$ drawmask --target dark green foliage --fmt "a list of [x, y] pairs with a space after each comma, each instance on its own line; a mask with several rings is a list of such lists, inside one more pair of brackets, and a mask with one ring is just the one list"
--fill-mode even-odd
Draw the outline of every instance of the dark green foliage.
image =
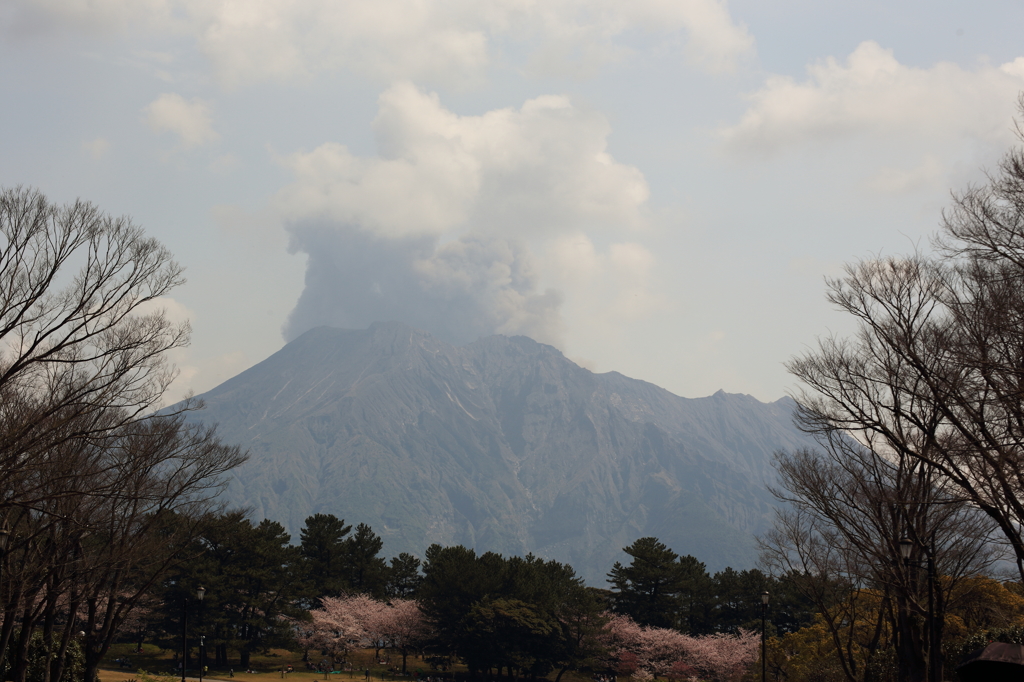
[[[40, 632], [33, 632], [28, 648], [28, 664], [25, 682], [43, 682], [48, 679], [52, 682], [83, 682], [85, 670], [84, 654], [77, 639], [69, 640], [63, 660], [58, 665], [58, 658], [60, 641], [51, 640], [48, 645]], [[3, 658], [4, 662], [0, 667], [0, 679], [9, 680], [12, 672], [9, 662], [14, 659], [10, 652]], [[46, 668], [48, 664], [50, 668], [48, 676]]]
[[344, 548], [345, 558], [344, 575], [348, 590], [354, 593], [365, 593], [379, 599], [385, 596], [387, 585], [387, 565], [384, 559], [378, 556], [383, 546], [381, 538], [374, 533], [368, 524], [360, 523], [352, 536], [346, 540]]
[[615, 591], [614, 608], [616, 612], [627, 614], [640, 625], [666, 628], [675, 627], [681, 603], [681, 596], [686, 578], [683, 565], [678, 561], [679, 556], [656, 538], [646, 537], [639, 539], [623, 550], [633, 558], [629, 566], [624, 566], [616, 562], [608, 576]]
[[611, 605], [616, 612], [626, 614], [641, 625], [673, 628], [688, 634], [699, 635], [717, 632], [734, 632], [739, 629], [760, 630], [762, 609], [761, 594], [769, 591], [770, 601], [767, 613], [770, 628], [781, 633], [792, 632], [812, 622], [815, 608], [793, 585], [794, 576], [784, 576], [780, 581], [756, 569], [737, 571], [729, 567], [710, 577], [703, 563], [691, 556], [680, 557], [656, 538], [642, 538], [623, 550], [634, 559], [627, 567], [616, 562], [608, 577], [615, 591], [611, 592]]
[[[680, 557], [655, 538], [642, 538], [625, 550], [634, 558], [630, 566], [615, 565], [610, 575], [615, 591], [587, 587], [570, 566], [529, 556], [507, 558], [492, 552], [481, 554], [462, 546], [428, 548], [424, 564], [410, 554], [400, 554], [387, 565], [378, 555], [383, 543], [367, 524], [359, 524], [350, 538], [345, 523], [329, 515], [310, 516], [302, 533], [303, 546], [293, 547], [281, 525], [267, 520], [255, 526], [241, 510], [207, 518], [198, 540], [182, 553], [183, 564], [163, 589], [164, 629], [172, 639], [180, 639], [183, 601], [187, 600], [191, 665], [194, 669], [199, 636], [206, 636], [206, 661], [213, 666], [228, 667], [228, 652], [241, 652], [240, 666], [247, 667], [250, 653], [291, 644], [287, 622], [303, 616], [303, 610], [324, 595], [315, 591], [331, 579], [347, 593], [364, 592], [378, 598], [416, 598], [433, 631], [424, 653], [433, 660], [461, 659], [475, 672], [499, 669], [533, 678], [557, 672], [603, 666], [605, 656], [599, 635], [607, 620], [606, 612], [614, 608], [645, 625], [674, 628], [694, 635], [760, 628], [761, 592], [771, 592], [770, 627], [779, 633], [793, 631], [811, 622], [812, 609], [797, 599], [788, 579], [776, 580], [757, 570], [724, 570], [710, 577], [703, 563], [691, 556]], [[202, 606], [195, 597], [198, 586], [207, 588]]]
[[[812, 623], [815, 615], [818, 611], [812, 600], [799, 585], [799, 581], [803, 579], [803, 575], [793, 572], [777, 578], [771, 578], [770, 586], [766, 588], [770, 593], [770, 600], [768, 611], [770, 626], [777, 634], [784, 634], [794, 632]], [[832, 579], [839, 583], [848, 582], [837, 579]]]
[[304, 561], [304, 569], [312, 592], [316, 598], [340, 596], [348, 587], [346, 577], [346, 538], [352, 527], [334, 515], [317, 513], [307, 518], [300, 534], [300, 552]]
[[[189, 665], [195, 666], [200, 635], [205, 637], [207, 663], [214, 666], [227, 667], [229, 652], [239, 652], [239, 666], [248, 668], [250, 653], [292, 645], [292, 621], [301, 617], [323, 597], [362, 592], [382, 599], [390, 586], [398, 597], [416, 590], [419, 561], [404, 554], [394, 560], [396, 583], [388, 582], [392, 574], [383, 558], [378, 557], [383, 543], [367, 524], [360, 524], [349, 538], [351, 527], [328, 513], [309, 516], [301, 533], [301, 545], [293, 546], [281, 523], [265, 520], [254, 526], [243, 510], [208, 516], [198, 539], [180, 554], [182, 560], [176, 572], [164, 584], [161, 596], [163, 631], [180, 642], [183, 604], [188, 615]], [[199, 585], [207, 590], [202, 605], [196, 597]]]
[[478, 558], [474, 551], [461, 546], [444, 547], [434, 544], [427, 549], [423, 581], [420, 586], [419, 597], [421, 607], [437, 632], [433, 648], [456, 649], [464, 626], [463, 620], [476, 602], [499, 591], [498, 573], [493, 570], [495, 562], [499, 565], [504, 562], [499, 555], [485, 555]]
[[712, 579], [707, 572], [705, 564], [691, 555], [679, 557], [678, 562], [681, 581], [678, 597], [678, 612], [674, 620], [674, 627], [687, 634], [705, 634], [714, 631], [714, 596], [715, 592]]
[[714, 576], [713, 580], [716, 605], [714, 620], [716, 626], [720, 631], [733, 632], [740, 628], [751, 630], [760, 629], [762, 610], [761, 594], [766, 591], [773, 592], [775, 587], [774, 581], [768, 576], [756, 569], [741, 571], [727, 568]]
[[[197, 544], [194, 557], [183, 564], [165, 587], [164, 601], [166, 631], [180, 634], [182, 605], [187, 602], [189, 637], [193, 641], [205, 634], [207, 658], [214, 665], [227, 665], [227, 649], [240, 651], [240, 666], [247, 667], [252, 652], [290, 644], [291, 630], [285, 619], [302, 615], [298, 603], [308, 598], [299, 548], [289, 545], [290, 537], [279, 523], [266, 520], [255, 526], [245, 516], [244, 512], [237, 511], [210, 518]], [[196, 598], [196, 590], [201, 584], [207, 591], [202, 604]]]
[[957, 642], [947, 645], [944, 649], [948, 671], [955, 669], [967, 655], [994, 642], [999, 642], [1024, 645], [1024, 626], [1013, 626], [1006, 628], [998, 628], [981, 630]]
[[466, 627], [462, 637], [462, 658], [471, 670], [486, 670], [493, 667], [519, 671], [529, 674], [533, 678], [548, 674], [554, 665], [550, 649], [553, 634], [558, 626], [541, 605], [531, 604], [515, 599], [492, 599], [486, 598], [471, 608], [465, 623]]
[[390, 566], [387, 573], [387, 597], [392, 598], [403, 598], [407, 599], [414, 598], [422, 581], [422, 576], [420, 572], [421, 561], [410, 554], [404, 552], [391, 559]]
[[560, 607], [558, 618], [562, 631], [561, 668], [556, 678], [557, 682], [567, 670], [578, 670], [584, 668], [594, 668], [603, 665], [601, 659], [607, 653], [599, 636], [607, 621], [607, 602], [601, 590], [591, 588], [577, 589], [569, 589]]
[[414, 593], [418, 580], [419, 560], [405, 553], [392, 560], [392, 569], [388, 568], [386, 561], [378, 556], [384, 544], [366, 523], [360, 523], [351, 535], [352, 526], [332, 515], [319, 513], [307, 518], [301, 533], [300, 553], [303, 559], [303, 571], [314, 599], [340, 596], [346, 593], [365, 593], [379, 599], [388, 596], [408, 596]]
[[553, 561], [547, 562], [532, 556], [505, 558], [492, 552], [477, 557], [474, 551], [461, 546], [443, 548], [436, 545], [429, 547], [419, 594], [421, 607], [434, 628], [435, 636], [430, 646], [436, 655], [461, 657], [472, 670], [504, 669], [535, 678], [558, 668], [562, 671], [584, 664], [598, 653], [593, 636], [603, 623], [601, 600], [585, 586], [570, 567]]

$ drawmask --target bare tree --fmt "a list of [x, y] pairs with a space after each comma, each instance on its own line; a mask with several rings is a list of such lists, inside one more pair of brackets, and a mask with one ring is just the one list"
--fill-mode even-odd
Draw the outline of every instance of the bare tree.
[[[866, 665], [879, 651], [896, 646], [902, 680], [924, 680], [929, 666], [934, 670], [930, 679], [941, 680], [941, 653], [938, 647], [948, 597], [963, 579], [988, 569], [995, 557], [988, 539], [994, 524], [976, 509], [957, 499], [950, 499], [936, 483], [938, 474], [918, 460], [903, 456], [882, 456], [838, 432], [817, 433], [823, 448], [778, 454], [779, 487], [772, 491], [788, 506], [778, 511], [774, 528], [760, 540], [763, 562], [773, 573], [790, 576], [793, 584], [815, 604], [832, 639], [840, 668], [850, 682], [865, 679]], [[918, 542], [913, 560], [920, 559], [925, 551], [932, 552], [936, 574], [944, 578], [935, 583], [933, 604], [917, 560], [908, 566], [900, 559], [899, 542], [908, 537]], [[930, 624], [925, 621], [930, 611], [934, 615]]]
[[39, 635], [50, 660], [43, 682], [59, 682], [66, 651], [81, 630], [89, 682], [121, 623], [149, 589], [158, 581], [193, 535], [199, 518], [209, 510], [224, 483], [223, 475], [247, 457], [240, 449], [220, 443], [212, 429], [186, 422], [185, 412], [199, 406], [189, 399], [172, 413], [154, 413], [176, 372], [166, 359], [167, 351], [188, 343], [189, 326], [172, 322], [148, 305], [182, 282], [181, 271], [166, 249], [125, 218], [111, 218], [85, 202], [55, 207], [36, 191], [19, 188], [0, 191], [0, 524], [12, 532], [0, 582], [3, 622], [0, 626], [0, 670], [4, 667], [4, 651], [11, 651], [9, 679], [24, 682], [30, 641]]
[[[950, 558], [949, 538], [969, 536], [956, 527], [942, 530], [943, 515], [932, 510], [936, 501], [958, 500], [985, 514], [998, 529], [998, 537], [1012, 550], [1020, 577], [1024, 581], [1024, 150], [1012, 149], [986, 183], [954, 195], [932, 254], [869, 259], [848, 266], [843, 277], [828, 281], [828, 300], [858, 321], [858, 332], [850, 338], [830, 336], [789, 364], [790, 371], [802, 381], [800, 423], [803, 428], [826, 439], [826, 460], [782, 458], [784, 485], [791, 499], [805, 499], [806, 488], [789, 488], [805, 479], [784, 479], [801, 469], [830, 463], [829, 476], [843, 468], [843, 477], [829, 483], [841, 499], [853, 504], [844, 494], [892, 466], [893, 493], [887, 518], [879, 506], [869, 522], [885, 543], [875, 548], [852, 546], [874, 567], [891, 565], [898, 533], [909, 533], [921, 546], [936, 532], [939, 554]], [[796, 516], [783, 521], [776, 545], [814, 538], [847, 551], [852, 520], [829, 511], [827, 516], [840, 535], [800, 535], [809, 527]], [[917, 613], [910, 577], [872, 575], [877, 584], [901, 587], [904, 596], [892, 592], [897, 616]], [[843, 438], [871, 454], [870, 467], [852, 469], [837, 458]], [[945, 566], [941, 571], [952, 576], [957, 566]], [[823, 499], [817, 499], [811, 507], [821, 512]], [[959, 569], [971, 571], [969, 562]]]
[[50, 451], [62, 441], [73, 438], [102, 438], [155, 408], [175, 374], [165, 352], [188, 343], [189, 324], [172, 324], [160, 310], [140, 315], [145, 306], [183, 282], [181, 267], [171, 259], [169, 251], [126, 218], [111, 218], [84, 201], [57, 207], [35, 190], [17, 188], [0, 191], [0, 509], [16, 504], [31, 504], [40, 481], [39, 470], [50, 470]]
[[988, 514], [998, 525], [1013, 550], [1020, 576], [1024, 579], [1024, 291], [1024, 149], [1011, 149], [987, 183], [954, 196], [953, 206], [944, 214], [943, 228], [936, 242], [936, 255], [868, 260], [848, 267], [845, 277], [829, 282], [829, 300], [858, 319], [861, 328], [854, 339], [827, 338], [819, 343], [818, 349], [792, 362], [791, 369], [809, 388], [797, 398], [825, 423], [851, 430], [867, 441], [883, 442], [893, 451], [922, 460], [942, 474], [943, 484]]

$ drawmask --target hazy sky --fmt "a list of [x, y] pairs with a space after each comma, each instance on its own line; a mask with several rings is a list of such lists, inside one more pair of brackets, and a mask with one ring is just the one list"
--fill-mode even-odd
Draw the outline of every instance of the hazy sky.
[[724, 389], [774, 401], [794, 385], [782, 363], [826, 333], [849, 331], [849, 323], [824, 302], [824, 280], [852, 260], [925, 248], [952, 190], [980, 181], [1010, 144], [1018, 94], [1024, 87], [1024, 5], [1018, 2], [610, 0], [0, 0], [0, 185], [33, 185], [58, 202], [86, 198], [113, 214], [128, 214], [167, 245], [186, 268], [189, 282], [164, 303], [170, 315], [192, 319], [194, 343], [176, 357], [182, 372], [174, 393], [205, 391], [276, 351], [285, 341], [318, 324], [361, 328], [378, 319], [401, 319], [457, 343], [495, 332], [531, 335], [595, 371], [617, 370], [692, 398]]

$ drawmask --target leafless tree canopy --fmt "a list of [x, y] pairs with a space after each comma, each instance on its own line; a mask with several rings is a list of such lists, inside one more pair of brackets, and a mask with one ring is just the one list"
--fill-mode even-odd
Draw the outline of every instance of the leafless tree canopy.
[[49, 469], [52, 447], [72, 437], [100, 439], [155, 408], [175, 373], [166, 360], [166, 351], [188, 343], [189, 326], [172, 324], [158, 309], [141, 314], [145, 306], [183, 282], [181, 267], [171, 259], [169, 251], [126, 218], [111, 218], [84, 201], [60, 207], [50, 203], [36, 190], [17, 188], [0, 191], [0, 425], [0, 506], [31, 501], [33, 471]]
[[[900, 455], [882, 456], [838, 432], [818, 433], [822, 448], [777, 454], [779, 485], [773, 492], [789, 506], [777, 512], [775, 527], [760, 540], [763, 561], [772, 573], [793, 575], [793, 583], [816, 605], [834, 644], [839, 665], [850, 682], [866, 679], [865, 662], [878, 652], [896, 646], [905, 669], [905, 679], [923, 679], [929, 647], [923, 627], [929, 604], [926, 584], [921, 571], [926, 549], [934, 552], [935, 570], [943, 579], [936, 584], [935, 624], [941, 624], [946, 605], [962, 579], [987, 571], [996, 557], [989, 539], [995, 524], [973, 506], [948, 496], [937, 483], [938, 473], [918, 460]], [[910, 567], [901, 561], [898, 544], [905, 537], [916, 542]]]
[[[937, 570], [945, 578], [938, 596], [940, 612], [957, 579], [985, 569], [994, 547], [989, 530], [1012, 549], [1020, 576], [1024, 581], [1024, 150], [1010, 150], [986, 183], [955, 195], [931, 254], [868, 259], [848, 266], [844, 276], [827, 282], [829, 301], [859, 321], [855, 336], [821, 338], [816, 348], [789, 362], [788, 369], [801, 380], [799, 425], [822, 443], [819, 451], [782, 454], [779, 458], [780, 485], [777, 495], [792, 504], [763, 543], [764, 557], [777, 569], [793, 569], [818, 577], [841, 576], [852, 587], [879, 589], [892, 610], [901, 663], [922, 668], [924, 662], [911, 660], [929, 646], [909, 646], [915, 636], [910, 621], [924, 612], [914, 574], [897, 561], [899, 538], [908, 536], [923, 548], [934, 538]], [[807, 581], [808, 589], [817, 589], [825, 620], [852, 623], [855, 601], [827, 593], [833, 583]], [[852, 658], [844, 663], [848, 679], [857, 679]], [[851, 650], [833, 627], [837, 648]]]
[[1024, 269], [1024, 151], [1011, 150], [988, 183], [955, 196], [936, 244], [936, 255], [870, 259], [847, 267], [846, 276], [829, 282], [829, 300], [861, 322], [855, 338], [824, 338], [816, 349], [792, 361], [788, 367], [807, 387], [796, 399], [805, 407], [803, 419], [808, 428], [845, 430], [876, 451], [917, 460], [936, 471], [935, 484], [952, 496], [963, 497], [991, 517], [1012, 549], [1024, 580]]
[[81, 629], [89, 680], [120, 624], [189, 542], [197, 519], [211, 508], [228, 472], [247, 457], [239, 448], [220, 444], [213, 429], [188, 423], [184, 413], [199, 405], [189, 400], [175, 413], [154, 413], [175, 374], [166, 352], [189, 342], [189, 326], [172, 323], [151, 303], [183, 282], [181, 267], [172, 260], [168, 251], [126, 218], [111, 218], [85, 202], [56, 207], [34, 190], [19, 188], [0, 191], [0, 524], [12, 533], [0, 566], [0, 670], [17, 682], [24, 681], [31, 633], [40, 632], [53, 661], [46, 672], [46, 682], [60, 681], [65, 651]]

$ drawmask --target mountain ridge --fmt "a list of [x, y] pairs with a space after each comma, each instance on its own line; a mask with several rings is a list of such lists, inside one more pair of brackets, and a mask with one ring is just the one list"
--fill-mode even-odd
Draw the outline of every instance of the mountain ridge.
[[808, 445], [808, 439], [791, 425], [792, 399], [762, 403], [751, 397], [720, 392], [706, 398], [685, 399], [655, 385], [614, 372], [596, 374], [571, 362], [557, 349], [525, 337], [490, 336], [458, 348], [399, 322], [376, 323], [365, 330], [311, 329], [267, 359], [200, 396], [207, 406], [193, 417], [219, 424], [221, 438], [249, 448], [253, 458], [236, 472], [225, 494], [231, 504], [252, 507], [254, 515], [281, 521], [294, 535], [309, 514], [320, 512], [370, 524], [383, 537], [387, 554], [409, 551], [420, 556], [429, 543], [456, 544], [514, 554], [532, 553], [570, 563], [593, 584], [599, 584], [624, 547], [640, 536], [655, 535], [682, 554], [692, 554], [714, 569], [753, 565], [753, 534], [766, 530], [774, 503], [765, 488], [773, 450]]

